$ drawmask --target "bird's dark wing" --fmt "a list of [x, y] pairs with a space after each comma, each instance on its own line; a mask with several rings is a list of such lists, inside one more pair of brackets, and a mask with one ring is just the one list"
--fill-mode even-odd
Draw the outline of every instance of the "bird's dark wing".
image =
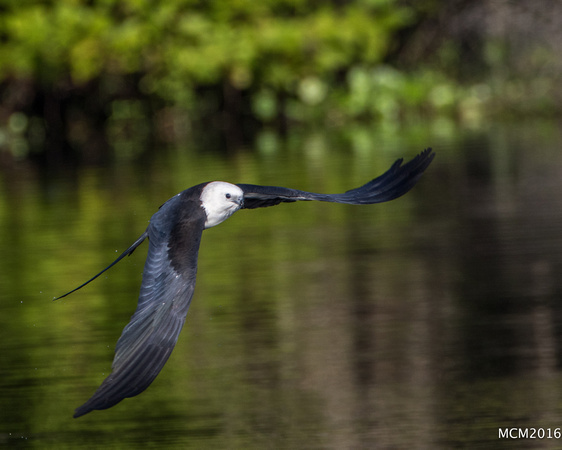
[[312, 200], [350, 204], [369, 204], [385, 202], [401, 196], [408, 192], [417, 182], [432, 160], [435, 155], [429, 147], [406, 164], [402, 165], [403, 159], [397, 160], [388, 171], [364, 185], [341, 194], [319, 194], [281, 187], [252, 185], [248, 184], [237, 184], [244, 192], [244, 203], [243, 208], [250, 209], [273, 206], [283, 202], [308, 201]]
[[176, 343], [184, 322], [194, 291], [198, 251], [205, 220], [205, 215], [198, 203], [192, 211], [196, 212], [189, 217], [184, 217], [189, 209], [180, 195], [169, 200], [152, 218], [147, 230], [149, 246], [137, 308], [129, 323], [124, 329], [117, 343], [111, 373], [87, 402], [75, 410], [74, 417], [78, 417], [96, 409], [106, 409], [116, 404], [125, 398], [137, 395], [146, 389], [156, 377], [168, 359]]

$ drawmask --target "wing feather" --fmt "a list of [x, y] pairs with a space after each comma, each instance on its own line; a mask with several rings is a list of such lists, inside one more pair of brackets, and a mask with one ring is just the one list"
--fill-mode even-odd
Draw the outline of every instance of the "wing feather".
[[340, 194], [320, 194], [282, 187], [253, 185], [249, 184], [237, 184], [244, 192], [244, 209], [251, 209], [272, 206], [285, 202], [306, 201], [320, 201], [359, 205], [385, 202], [400, 197], [409, 191], [417, 182], [432, 161], [435, 154], [428, 148], [406, 164], [402, 165], [403, 159], [397, 160], [385, 173], [362, 186]]
[[[168, 359], [175, 345], [186, 318], [187, 312], [194, 292], [198, 249], [204, 225], [204, 211], [194, 204], [196, 213], [189, 217], [182, 216], [185, 206], [179, 196], [176, 202], [168, 202], [154, 215], [147, 230], [149, 246], [137, 308], [130, 321], [125, 327], [117, 343], [111, 373], [103, 382], [91, 398], [83, 405], [76, 409], [74, 417], [78, 417], [96, 409], [106, 409], [116, 404], [125, 398], [137, 395], [146, 389], [157, 376]], [[175, 260], [178, 255], [182, 255], [180, 261]]]

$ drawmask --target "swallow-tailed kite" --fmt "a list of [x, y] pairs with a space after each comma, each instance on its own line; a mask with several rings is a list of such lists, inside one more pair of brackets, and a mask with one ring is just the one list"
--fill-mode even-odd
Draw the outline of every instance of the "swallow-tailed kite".
[[92, 411], [110, 408], [125, 398], [136, 396], [145, 390], [157, 376], [170, 356], [186, 318], [193, 294], [196, 278], [198, 251], [203, 230], [218, 225], [240, 209], [251, 209], [277, 205], [283, 202], [308, 201], [312, 200], [356, 205], [386, 202], [401, 196], [406, 193], [414, 186], [433, 159], [434, 154], [429, 147], [408, 163], [402, 165], [403, 159], [397, 160], [387, 172], [358, 188], [339, 194], [318, 194], [288, 188], [245, 184], [232, 184], [220, 181], [203, 183], [183, 191], [167, 201], [152, 217], [146, 231], [110, 265], [85, 283], [59, 298], [64, 297], [89, 283], [126, 256], [131, 254], [145, 239], [149, 239], [148, 253], [143, 272], [138, 305], [130, 321], [125, 327], [116, 345], [112, 371], [90, 399], [75, 411], [75, 418]]

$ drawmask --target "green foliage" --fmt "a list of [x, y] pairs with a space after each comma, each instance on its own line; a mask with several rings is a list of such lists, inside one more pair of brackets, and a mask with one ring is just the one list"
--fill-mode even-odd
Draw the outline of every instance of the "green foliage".
[[[137, 155], [142, 143], [154, 137], [168, 142], [181, 139], [197, 128], [195, 119], [204, 118], [223, 129], [244, 129], [258, 122], [266, 123], [319, 122], [337, 125], [359, 120], [377, 120], [385, 123], [430, 117], [453, 118], [476, 126], [492, 113], [544, 115], [560, 112], [559, 63], [556, 46], [545, 46], [541, 40], [530, 41], [522, 28], [512, 36], [467, 24], [472, 33], [452, 33], [450, 23], [462, 23], [467, 14], [485, 19], [488, 9], [477, 1], [471, 14], [445, 1], [419, 2], [396, 0], [351, 0], [346, 2], [297, 0], [180, 0], [154, 3], [147, 0], [1, 0], [0, 13], [0, 148], [9, 148], [14, 157], [24, 157], [35, 151], [86, 155], [94, 161], [108, 141], [123, 159]], [[556, 42], [557, 28], [553, 28], [543, 42]], [[507, 2], [499, 10], [511, 11]]]
[[152, 93], [172, 102], [190, 101], [191, 96], [180, 93], [195, 86], [229, 83], [237, 89], [266, 88], [296, 93], [303, 78], [312, 76], [332, 82], [338, 71], [347, 69], [357, 63], [378, 63], [386, 53], [392, 33], [408, 19], [408, 11], [397, 7], [394, 0], [358, 1], [339, 6], [325, 1], [312, 3], [300, 0], [271, 0], [262, 2], [213, 0], [204, 2], [187, 0], [155, 4], [144, 0], [86, 2], [75, 0], [61, 0], [55, 2], [35, 1], [7, 3], [1, 21], [3, 42], [0, 46], [0, 79], [11, 77], [26, 77], [45, 83], [54, 83], [70, 74], [72, 81], [78, 84], [109, 75], [142, 74], [141, 88], [147, 93]]

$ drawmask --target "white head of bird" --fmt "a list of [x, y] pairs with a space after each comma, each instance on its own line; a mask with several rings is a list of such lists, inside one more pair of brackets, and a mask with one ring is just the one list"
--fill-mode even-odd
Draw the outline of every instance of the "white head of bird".
[[233, 184], [220, 181], [215, 181], [207, 184], [203, 189], [201, 195], [201, 205], [205, 211], [207, 218], [205, 225], [205, 229], [218, 225], [225, 220], [242, 207], [244, 194], [241, 188]]

